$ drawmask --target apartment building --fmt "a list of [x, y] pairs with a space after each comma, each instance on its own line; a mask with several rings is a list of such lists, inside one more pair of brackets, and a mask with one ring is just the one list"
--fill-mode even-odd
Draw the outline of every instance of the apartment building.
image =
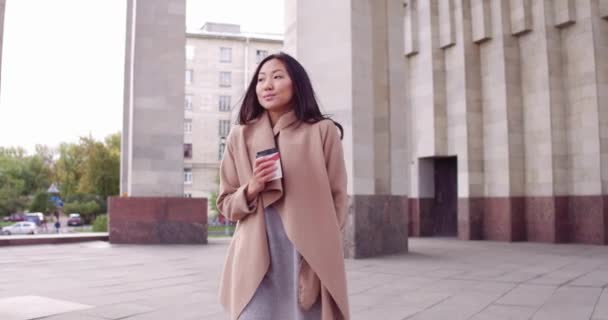
[[283, 45], [282, 34], [258, 34], [241, 32], [240, 25], [217, 23], [206, 23], [200, 30], [188, 31], [186, 37], [186, 57], [184, 111], [184, 193], [186, 197], [209, 197], [212, 192], [218, 189], [218, 170], [225, 146], [225, 140], [236, 119], [242, 98], [253, 73], [259, 62], [268, 55], [280, 51]]

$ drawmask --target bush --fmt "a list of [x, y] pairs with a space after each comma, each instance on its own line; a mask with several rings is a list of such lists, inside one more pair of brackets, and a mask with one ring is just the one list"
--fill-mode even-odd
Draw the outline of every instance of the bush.
[[92, 200], [87, 202], [69, 202], [65, 204], [64, 208], [64, 212], [68, 213], [79, 213], [86, 224], [90, 223], [94, 220], [95, 216], [103, 212], [101, 207], [96, 201]]
[[92, 227], [93, 232], [107, 232], [108, 230], [108, 221], [107, 214], [103, 214], [98, 216], [97, 216], [94, 222], [93, 223], [93, 229]]
[[107, 212], [107, 206], [106, 199], [103, 198], [97, 195], [88, 193], [76, 193], [65, 198], [65, 203], [87, 203], [92, 201], [96, 202], [99, 206], [99, 213], [103, 212]]

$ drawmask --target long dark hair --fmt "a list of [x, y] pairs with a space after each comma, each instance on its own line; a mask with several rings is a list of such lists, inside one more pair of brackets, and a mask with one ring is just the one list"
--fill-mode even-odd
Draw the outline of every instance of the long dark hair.
[[343, 136], [343, 127], [328, 116], [321, 113], [309, 76], [301, 64], [294, 58], [284, 52], [280, 52], [268, 56], [261, 61], [256, 69], [242, 101], [241, 107], [239, 112], [238, 123], [242, 125], [247, 124], [261, 116], [265, 110], [261, 105], [257, 97], [256, 90], [258, 75], [262, 66], [270, 60], [275, 59], [280, 60], [285, 66], [287, 72], [292, 81], [293, 91], [292, 103], [296, 117], [299, 121], [310, 123], [315, 123], [327, 119], [331, 120], [339, 128], [341, 139]]

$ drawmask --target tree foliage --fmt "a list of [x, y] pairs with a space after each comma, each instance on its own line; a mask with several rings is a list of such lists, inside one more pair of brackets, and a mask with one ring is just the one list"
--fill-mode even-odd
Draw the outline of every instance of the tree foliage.
[[49, 151], [40, 146], [37, 146], [37, 153], [29, 157], [23, 148], [0, 148], [0, 215], [24, 210], [28, 207], [34, 194], [43, 190], [47, 187], [52, 179], [52, 169], [47, 160], [53, 154], [43, 153]]
[[207, 216], [213, 217], [219, 214], [219, 211], [216, 204], [219, 191], [219, 172], [217, 176], [216, 174], [215, 183], [216, 187], [215, 190], [210, 193], [210, 196], [208, 201], [209, 203], [208, 207], [210, 208], [210, 212]]
[[90, 138], [81, 138], [80, 145], [83, 151], [82, 174], [78, 187], [78, 191], [82, 193], [88, 193], [100, 195], [104, 199], [112, 195], [118, 195], [119, 191], [120, 157], [120, 135], [114, 135], [107, 137], [105, 143], [98, 142]]
[[92, 200], [85, 202], [70, 202], [65, 204], [64, 209], [65, 213], [79, 213], [86, 223], [89, 223], [94, 220], [95, 217], [101, 213], [101, 205], [96, 201]]
[[29, 207], [29, 212], [35, 212], [50, 213], [55, 211], [55, 206], [50, 200], [50, 194], [44, 191], [40, 191], [34, 195], [33, 199]]
[[[48, 212], [53, 204], [48, 199], [47, 190], [52, 183], [58, 184], [62, 200], [76, 195], [75, 201], [83, 205], [86, 212], [99, 213], [106, 210], [105, 200], [109, 196], [118, 195], [119, 191], [120, 167], [120, 133], [107, 136], [103, 142], [97, 141], [91, 137], [81, 137], [78, 143], [62, 143], [55, 149], [41, 145], [36, 146], [34, 154], [30, 155], [22, 148], [0, 148], [0, 216], [29, 209], [33, 211]], [[91, 194], [87, 199], [82, 194]]]

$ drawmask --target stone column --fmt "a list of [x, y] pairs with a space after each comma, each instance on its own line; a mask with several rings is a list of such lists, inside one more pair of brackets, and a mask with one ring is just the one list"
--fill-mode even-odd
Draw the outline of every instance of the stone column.
[[[4, 19], [5, 14], [6, 0], [0, 0], [0, 72], [1, 70], [2, 53], [3, 39]], [[0, 80], [0, 86], [1, 84], [1, 78]]]
[[565, 173], [568, 167], [565, 159], [567, 155], [567, 128], [565, 122], [565, 108], [562, 83], [564, 76], [562, 68], [564, 60], [561, 53], [560, 29], [555, 27], [555, 12], [564, 1], [558, 2], [537, 1], [523, 7], [524, 15], [531, 16], [526, 32], [518, 34], [521, 65], [521, 81], [524, 123], [526, 179], [525, 192], [526, 233], [528, 241], [563, 242], [567, 241], [567, 202], [565, 196], [569, 190]]
[[446, 69], [446, 94], [448, 154], [456, 154], [458, 161], [457, 165], [458, 177], [458, 238], [468, 240], [477, 240], [482, 238], [483, 203], [484, 188], [483, 157], [483, 136], [478, 133], [482, 125], [481, 86], [481, 77], [479, 53], [479, 48], [473, 41], [471, 1], [467, 0], [438, 1], [440, 3], [439, 20], [441, 21], [439, 46], [443, 49]]
[[[596, 67], [598, 85], [597, 90], [599, 96], [598, 100], [600, 145], [600, 159], [601, 179], [602, 187], [601, 192], [603, 199], [603, 240], [600, 236], [598, 243], [608, 244], [608, 1], [604, 0], [600, 0], [592, 3], [592, 12], [600, 14], [593, 16], [593, 30], [597, 63], [597, 69]], [[596, 5], [599, 6], [596, 10]]]
[[185, 0], [150, 0], [144, 1], [128, 0], [125, 67], [124, 110], [122, 143], [121, 182], [121, 194], [132, 196], [183, 196], [183, 133], [184, 111], [183, 107], [185, 79]]
[[185, 69], [185, 0], [127, 0], [127, 14], [124, 95], [124, 114], [122, 140], [121, 179], [121, 197], [112, 197], [109, 201], [110, 243], [207, 243], [207, 200], [183, 198], [183, 140]]
[[324, 112], [329, 114], [344, 126], [345, 132], [343, 143], [349, 179], [348, 190], [350, 201], [347, 226], [345, 232], [345, 255], [356, 258], [407, 251], [407, 145], [405, 97], [403, 93], [405, 85], [404, 75], [402, 18], [403, 14], [403, 1], [393, 0], [370, 1], [366, 0], [336, 0], [329, 6], [323, 0], [287, 0], [286, 5], [286, 27], [285, 50], [296, 57], [304, 66], [310, 75]]
[[512, 36], [510, 1], [490, 0], [481, 6], [489, 5], [489, 15], [484, 11], [474, 15], [477, 19], [486, 21], [491, 27], [483, 32], [473, 30], [473, 35], [485, 33], [485, 37], [473, 38], [479, 44], [481, 67], [482, 116], [483, 126], [482, 133], [483, 137], [485, 200], [482, 234], [484, 238], [492, 240], [515, 241], [525, 239], [524, 204], [523, 198], [524, 188], [524, 160], [520, 62], [518, 43], [516, 38]]
[[569, 101], [568, 120], [571, 130], [569, 131], [572, 173], [570, 174], [572, 191], [569, 200], [569, 217], [572, 241], [608, 245], [608, 91], [608, 5], [606, 0], [589, 0], [587, 1], [575, 1], [575, 13], [576, 22], [562, 36], [570, 45], [566, 54], [568, 75], [567, 94]]

